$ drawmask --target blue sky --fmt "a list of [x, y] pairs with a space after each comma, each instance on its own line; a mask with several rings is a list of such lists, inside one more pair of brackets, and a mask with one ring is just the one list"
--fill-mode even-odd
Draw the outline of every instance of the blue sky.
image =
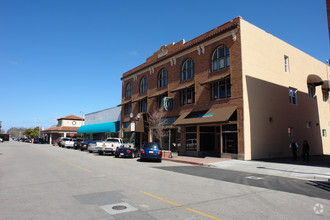
[[110, 0], [0, 0], [0, 120], [5, 131], [11, 127], [30, 127], [39, 126], [46, 128], [57, 123], [56, 119], [70, 114], [79, 115], [88, 113], [116, 106], [121, 103], [121, 77], [123, 73], [141, 64], [163, 45], [182, 40], [188, 41], [238, 16], [318, 59], [323, 62], [329, 58], [329, 38], [325, 0], [249, 0], [224, 1], [220, 0], [167, 0], [114, 1]]

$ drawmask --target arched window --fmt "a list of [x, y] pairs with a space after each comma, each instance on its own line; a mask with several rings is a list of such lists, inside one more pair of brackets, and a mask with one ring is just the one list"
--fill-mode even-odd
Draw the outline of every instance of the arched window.
[[125, 90], [125, 98], [128, 98], [132, 96], [132, 87], [131, 83], [128, 83]]
[[158, 88], [164, 87], [168, 85], [168, 71], [166, 69], [162, 69], [158, 76]]
[[225, 68], [230, 66], [230, 57], [229, 48], [224, 45], [223, 45], [219, 47], [218, 47], [214, 52], [212, 56], [212, 71], [214, 71]]
[[194, 64], [193, 60], [189, 58], [190, 59], [188, 59], [183, 63], [181, 71], [180, 80], [183, 81], [193, 78], [194, 78], [195, 71], [194, 70]]
[[147, 91], [147, 78], [145, 77], [143, 77], [140, 82], [140, 91], [139, 89], [140, 93], [140, 94], [148, 92]]

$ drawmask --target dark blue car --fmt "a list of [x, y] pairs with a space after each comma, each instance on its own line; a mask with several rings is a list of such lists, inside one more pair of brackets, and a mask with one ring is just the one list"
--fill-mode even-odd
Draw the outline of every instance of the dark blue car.
[[156, 160], [160, 162], [161, 162], [162, 158], [162, 151], [159, 145], [159, 143], [155, 142], [147, 142], [149, 143], [144, 143], [142, 147], [141, 146], [140, 157], [140, 161], [151, 160]]
[[115, 157], [127, 157], [134, 158], [139, 156], [139, 149], [135, 148], [134, 147], [134, 146], [127, 144], [126, 144], [122, 145], [123, 146], [117, 148], [115, 152]]

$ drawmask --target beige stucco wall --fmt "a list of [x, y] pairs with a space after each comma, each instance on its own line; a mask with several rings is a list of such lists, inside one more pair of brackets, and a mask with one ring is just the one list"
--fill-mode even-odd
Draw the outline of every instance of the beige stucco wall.
[[[284, 157], [292, 155], [288, 147], [291, 138], [288, 135], [288, 127], [294, 127], [293, 136], [301, 147], [304, 140], [308, 140], [311, 147], [311, 154], [330, 154], [330, 103], [323, 101], [321, 86], [316, 87], [316, 98], [308, 98], [307, 76], [310, 74], [315, 74], [319, 76], [324, 80], [329, 80], [330, 76], [330, 71], [327, 65], [257, 27], [241, 19], [240, 30], [241, 34], [242, 54], [243, 90], [244, 110], [244, 135], [245, 159], [251, 159], [275, 157]], [[289, 103], [289, 86], [298, 90], [298, 105], [293, 105]], [[284, 56], [289, 56], [289, 72], [285, 72], [284, 65]], [[327, 133], [327, 137], [322, 137], [322, 129], [326, 129]], [[312, 124], [312, 128], [307, 128], [308, 121]], [[297, 154], [301, 154], [301, 149]]]
[[[61, 126], [66, 126], [75, 127], [79, 127], [83, 125], [83, 121], [80, 120], [59, 120], [58, 125]], [[73, 122], [75, 121], [76, 123], [74, 126]]]

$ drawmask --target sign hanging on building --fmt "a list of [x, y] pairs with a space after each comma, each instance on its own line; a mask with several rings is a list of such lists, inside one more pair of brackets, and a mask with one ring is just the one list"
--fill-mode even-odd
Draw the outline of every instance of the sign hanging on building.
[[164, 108], [166, 111], [170, 111], [174, 109], [174, 102], [173, 98], [169, 97], [164, 97], [163, 100], [163, 104]]

